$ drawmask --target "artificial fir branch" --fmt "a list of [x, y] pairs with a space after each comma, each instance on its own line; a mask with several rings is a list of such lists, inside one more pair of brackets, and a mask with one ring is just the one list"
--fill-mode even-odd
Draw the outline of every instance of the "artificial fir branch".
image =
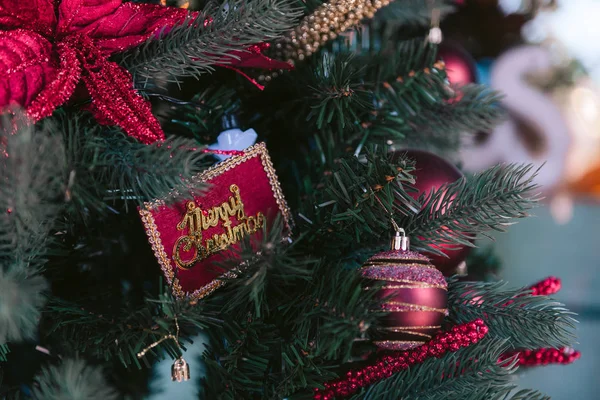
[[192, 76], [197, 77], [214, 69], [215, 64], [227, 64], [227, 58], [231, 62], [236, 60], [235, 51], [245, 51], [250, 45], [275, 39], [291, 27], [296, 18], [300, 15], [292, 6], [292, 0], [262, 0], [256, 1], [237, 0], [225, 3], [209, 2], [198, 16], [193, 17], [161, 36], [160, 40], [151, 40], [123, 57], [121, 64], [129, 70], [144, 87], [143, 79], [148, 80], [162, 76], [168, 81], [178, 81], [181, 77]]
[[512, 348], [527, 349], [536, 349], [542, 347], [551, 347], [556, 348], [572, 345], [575, 339], [574, 331], [576, 322], [573, 318], [573, 313], [569, 311], [561, 304], [545, 296], [532, 296], [530, 289], [525, 288], [508, 290], [504, 288], [505, 284], [501, 282], [459, 282], [452, 279], [449, 284], [449, 298], [448, 307], [450, 311], [450, 320], [457, 322], [462, 322], [480, 317], [484, 319], [490, 328], [490, 336], [509, 339], [508, 343]]
[[[66, 127], [65, 141], [67, 145], [67, 153], [69, 158], [71, 206], [83, 214], [89, 210], [108, 211], [110, 203], [116, 202], [123, 203], [127, 212], [129, 205], [140, 205], [144, 202], [159, 198], [165, 199], [168, 203], [189, 195], [190, 191], [200, 193], [205, 187], [200, 184], [189, 185], [184, 181], [207, 168], [213, 161], [210, 156], [201, 152], [196, 142], [190, 139], [180, 138], [169, 139], [163, 142], [151, 145], [145, 145], [135, 141], [118, 132], [105, 135], [98, 129], [74, 118], [62, 120]], [[86, 129], [85, 134], [79, 132]]]
[[327, 265], [301, 251], [303, 238], [296, 238], [291, 246], [281, 240], [281, 230], [276, 228], [265, 233], [260, 247], [244, 247], [236, 261], [248, 264], [242, 271], [238, 269], [237, 278], [228, 281], [226, 286], [203, 301], [222, 310], [224, 324], [208, 333], [212, 338], [212, 347], [205, 355], [210, 377], [204, 386], [208, 397], [239, 398], [250, 392], [261, 391], [264, 398], [281, 398], [304, 388], [314, 386], [334, 377], [332, 369], [348, 357], [355, 338], [364, 335], [369, 326], [375, 323], [376, 315], [369, 311], [377, 304], [373, 299], [375, 291], [364, 294], [359, 275], [340, 265]]
[[49, 234], [63, 206], [68, 199], [65, 149], [62, 143], [59, 126], [47, 120], [35, 127], [22, 115], [17, 113], [15, 117], [10, 118], [5, 115], [0, 122], [0, 207], [0, 261], [9, 268], [13, 264], [26, 264], [32, 273], [43, 266], [45, 252], [50, 239]]
[[52, 240], [50, 233], [68, 196], [66, 192], [65, 153], [59, 129], [55, 124], [47, 121], [35, 127], [18, 111], [12, 116], [4, 115], [0, 123], [0, 197], [0, 362], [9, 350], [5, 342], [31, 339], [36, 336], [41, 309], [45, 302], [45, 295], [49, 285], [40, 274], [49, 252], [49, 245]]
[[418, 202], [425, 205], [419, 214], [411, 216], [402, 221], [404, 225], [415, 239], [416, 248], [439, 253], [439, 244], [472, 246], [471, 240], [486, 234], [488, 230], [504, 231], [505, 227], [514, 224], [514, 220], [528, 216], [527, 211], [537, 205], [538, 195], [534, 192], [537, 187], [533, 182], [536, 173], [531, 165], [520, 165], [511, 164], [495, 166], [468, 179], [462, 178], [455, 182], [444, 185], [426, 195], [422, 195]]
[[299, 337], [314, 337], [315, 341], [310, 355], [321, 357], [326, 360], [345, 360], [350, 358], [353, 344], [356, 340], [361, 338], [366, 339], [366, 332], [375, 325], [379, 315], [371, 311], [377, 307], [376, 290], [365, 291], [362, 280], [352, 267], [340, 263], [332, 265], [322, 265], [314, 270], [312, 280], [313, 284], [302, 293], [300, 300], [289, 304], [282, 311], [284, 317], [290, 318], [289, 313], [293, 316], [289, 321], [294, 327], [295, 335]]
[[161, 116], [168, 120], [167, 125], [171, 126], [171, 130], [182, 130], [187, 133], [191, 132], [194, 136], [196, 140], [203, 144], [211, 144], [217, 142], [217, 137], [222, 129], [223, 117], [239, 112], [239, 101], [237, 98], [238, 93], [233, 88], [225, 87], [219, 84], [212, 84], [195, 94], [191, 100], [180, 105], [169, 104], [170, 106], [166, 112]]
[[[371, 94], [361, 83], [361, 68], [351, 54], [334, 57], [325, 52], [320, 60], [316, 63], [310, 63], [311, 67], [318, 67], [309, 69], [315, 74], [314, 81], [309, 83], [311, 91], [304, 99], [304, 104], [309, 104], [310, 110], [304, 119], [310, 123], [313, 118], [318, 129], [334, 124], [340, 131], [360, 120], [359, 112], [364, 113], [374, 109], [371, 99]], [[318, 84], [314, 87], [310, 84]], [[317, 66], [320, 62], [322, 66]]]
[[[393, 112], [401, 120], [414, 116], [422, 109], [426, 109], [437, 103], [449, 100], [453, 94], [448, 85], [442, 63], [436, 62], [436, 47], [425, 43], [421, 40], [409, 40], [399, 44], [390, 52], [383, 52], [375, 54], [359, 54], [322, 52], [312, 57], [310, 61], [300, 65], [297, 69], [274, 82], [260, 97], [265, 99], [261, 102], [270, 107], [272, 101], [277, 101], [279, 111], [275, 114], [267, 114], [263, 116], [267, 121], [279, 116], [291, 114], [293, 126], [305, 126], [307, 122], [319, 129], [326, 125], [341, 135], [345, 129], [350, 131], [375, 119], [380, 114], [386, 115]], [[412, 90], [417, 86], [419, 90]]]
[[329, 249], [343, 251], [345, 242], [360, 241], [362, 237], [377, 239], [388, 233], [392, 216], [412, 234], [416, 248], [439, 253], [439, 244], [472, 246], [471, 240], [491, 230], [501, 230], [515, 219], [527, 216], [526, 212], [537, 204], [537, 198], [533, 192], [535, 185], [531, 182], [535, 174], [530, 166], [507, 165], [494, 167], [469, 179], [465, 179], [443, 186], [415, 202], [409, 195], [413, 181], [410, 171], [415, 168], [409, 160], [399, 157], [394, 160], [385, 155], [385, 149], [379, 149], [375, 152], [367, 153], [365, 161], [352, 156], [340, 159], [334, 170], [326, 177], [324, 190], [316, 191], [315, 212], [301, 216], [307, 223], [320, 228], [314, 236], [310, 237], [308, 243], [326, 236], [330, 239], [321, 244], [320, 249], [325, 252]]
[[[45, 319], [50, 326], [49, 335], [55, 345], [55, 351], [61, 354], [71, 354], [75, 352], [82, 352], [103, 360], [118, 360], [125, 366], [134, 365], [141, 368], [137, 353], [145, 347], [166, 335], [175, 332], [175, 317], [182, 328], [181, 338], [185, 338], [201, 329], [217, 326], [222, 323], [216, 311], [188, 299], [176, 300], [166, 293], [155, 299], [147, 299], [143, 307], [135, 309], [124, 309], [117, 313], [106, 313], [92, 311], [59, 299], [52, 299], [45, 311]], [[163, 341], [159, 348], [163, 349], [173, 358], [180, 355], [178, 346], [171, 341]], [[148, 354], [157, 355], [156, 350], [151, 350]], [[149, 365], [147, 358], [142, 358], [144, 364]]]
[[369, 130], [374, 138], [389, 137], [395, 139], [400, 146], [407, 142], [416, 147], [435, 149], [450, 151], [459, 147], [461, 136], [482, 131], [486, 132], [490, 130], [504, 118], [504, 112], [499, 105], [501, 97], [498, 93], [482, 85], [471, 84], [456, 89], [461, 93], [455, 100], [435, 103], [417, 113], [401, 118], [396, 110], [383, 114], [373, 121]]
[[501, 340], [484, 338], [480, 343], [448, 353], [440, 358], [431, 358], [413, 366], [409, 369], [398, 372], [391, 377], [370, 386], [351, 399], [368, 398], [385, 400], [398, 398], [399, 393], [403, 398], [415, 399], [425, 397], [429, 393], [437, 392], [439, 396], [430, 398], [444, 398], [443, 394], [447, 395], [460, 387], [475, 389], [479, 387], [495, 387], [500, 390], [512, 379], [511, 374], [514, 370], [514, 363], [503, 366], [498, 365], [497, 361], [500, 354], [507, 348], [507, 344]]
[[410, 173], [414, 168], [413, 162], [401, 157], [393, 161], [383, 148], [377, 148], [374, 152], [368, 151], [364, 161], [352, 156], [340, 159], [335, 169], [326, 176], [324, 189], [315, 191], [315, 211], [303, 218], [317, 231], [309, 237], [308, 244], [319, 242], [320, 246], [315, 252], [337, 254], [346, 250], [347, 244], [361, 242], [372, 243], [390, 230], [390, 217], [398, 218], [416, 213], [420, 206], [408, 195], [407, 190], [414, 181]]
[[243, 318], [249, 313], [255, 318], [265, 318], [272, 317], [277, 304], [298, 300], [293, 297], [293, 288], [305, 285], [310, 281], [311, 271], [318, 261], [301, 253], [296, 249], [297, 243], [302, 241], [302, 238], [295, 238], [294, 242], [288, 237], [283, 236], [283, 219], [276, 219], [273, 223], [265, 226], [263, 230], [263, 238], [259, 243], [247, 241], [243, 242], [241, 250], [220, 266], [226, 269], [235, 271], [236, 276], [230, 279], [222, 278], [227, 284], [226, 288], [212, 296], [207, 302], [219, 305], [224, 313], [233, 317]]
[[[458, 147], [462, 135], [480, 131], [487, 131], [503, 119], [504, 114], [499, 104], [500, 94], [481, 85], [469, 85], [462, 87], [451, 87], [448, 82], [444, 63], [437, 59], [437, 47], [421, 40], [404, 41], [396, 44], [393, 49], [374, 54], [364, 53], [359, 54], [323, 52], [316, 55], [270, 85], [265, 92], [249, 98], [253, 103], [248, 106], [262, 114], [258, 120], [260, 130], [269, 131], [261, 125], [270, 126], [276, 121], [284, 126], [286, 131], [299, 137], [305, 137], [307, 130], [314, 129], [313, 137], [329, 135], [338, 143], [353, 146], [359, 151], [365, 144], [391, 140], [396, 141], [399, 147], [407, 145], [443, 149], [447, 151]], [[262, 110], [277, 109], [275, 113]], [[302, 131], [296, 131], [297, 127], [302, 127]]]
[[497, 387], [479, 386], [477, 387], [463, 386], [457, 381], [457, 386], [450, 391], [436, 391], [428, 392], [416, 397], [407, 397], [407, 399], [448, 400], [550, 400], [550, 397], [534, 390], [520, 390], [516, 391], [516, 385], [508, 385], [505, 387]]

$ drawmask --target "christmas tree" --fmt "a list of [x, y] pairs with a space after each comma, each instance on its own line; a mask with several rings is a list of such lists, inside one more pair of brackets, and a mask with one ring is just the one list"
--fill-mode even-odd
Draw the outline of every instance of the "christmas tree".
[[[490, 129], [503, 118], [498, 94], [482, 85], [450, 83], [445, 62], [437, 56], [441, 35], [438, 20], [453, 9], [453, 1], [362, 0], [242, 0], [190, 3], [67, 0], [0, 1], [0, 150], [0, 392], [2, 398], [70, 399], [141, 398], [149, 394], [150, 367], [162, 358], [174, 358], [173, 379], [200, 381], [198, 397], [206, 399], [359, 399], [545, 399], [538, 391], [518, 389], [513, 377], [520, 367], [574, 361], [574, 318], [565, 307], [546, 296], [558, 291], [561, 283], [552, 277], [528, 288], [511, 289], [489, 277], [497, 264], [492, 250], [475, 251], [462, 263], [472, 247], [486, 246], [485, 237], [527, 216], [539, 199], [530, 165], [502, 165], [466, 178], [451, 164], [463, 136]], [[199, 332], [207, 336], [202, 371], [189, 371], [184, 356]]]

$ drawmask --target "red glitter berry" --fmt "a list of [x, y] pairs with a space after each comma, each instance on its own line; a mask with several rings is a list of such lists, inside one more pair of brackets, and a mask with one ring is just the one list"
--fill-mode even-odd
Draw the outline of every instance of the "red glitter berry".
[[393, 353], [382, 356], [373, 364], [360, 369], [347, 372], [345, 378], [324, 384], [325, 388], [332, 388], [325, 393], [315, 391], [313, 398], [321, 400], [331, 400], [337, 397], [345, 397], [357, 392], [362, 388], [389, 377], [395, 373], [407, 369], [412, 365], [419, 363], [430, 357], [440, 357], [449, 351], [455, 351], [478, 341], [487, 334], [487, 328], [481, 319], [469, 323], [453, 327], [449, 332], [441, 333], [427, 344], [411, 350]]

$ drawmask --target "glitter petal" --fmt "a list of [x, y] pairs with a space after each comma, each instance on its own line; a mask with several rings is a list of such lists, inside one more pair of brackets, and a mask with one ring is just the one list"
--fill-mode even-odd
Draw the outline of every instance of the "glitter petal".
[[433, 285], [447, 287], [447, 283], [440, 271], [432, 268], [424, 268], [417, 266], [409, 266], [398, 264], [400, 265], [376, 266], [369, 266], [362, 269], [362, 274], [364, 278], [370, 279], [392, 281], [400, 281], [404, 282], [408, 281], [421, 282]]

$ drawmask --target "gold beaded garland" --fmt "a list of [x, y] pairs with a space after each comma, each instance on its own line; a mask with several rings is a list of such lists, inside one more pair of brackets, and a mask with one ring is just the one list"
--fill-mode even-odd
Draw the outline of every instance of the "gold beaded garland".
[[273, 56], [278, 59], [285, 60], [293, 65], [296, 61], [300, 61], [311, 55], [327, 42], [335, 38], [341, 33], [352, 27], [359, 25], [364, 18], [372, 18], [377, 10], [389, 4], [393, 0], [332, 0], [320, 6], [311, 14], [305, 17], [297, 27], [289, 32], [279, 41], [274, 46]]

